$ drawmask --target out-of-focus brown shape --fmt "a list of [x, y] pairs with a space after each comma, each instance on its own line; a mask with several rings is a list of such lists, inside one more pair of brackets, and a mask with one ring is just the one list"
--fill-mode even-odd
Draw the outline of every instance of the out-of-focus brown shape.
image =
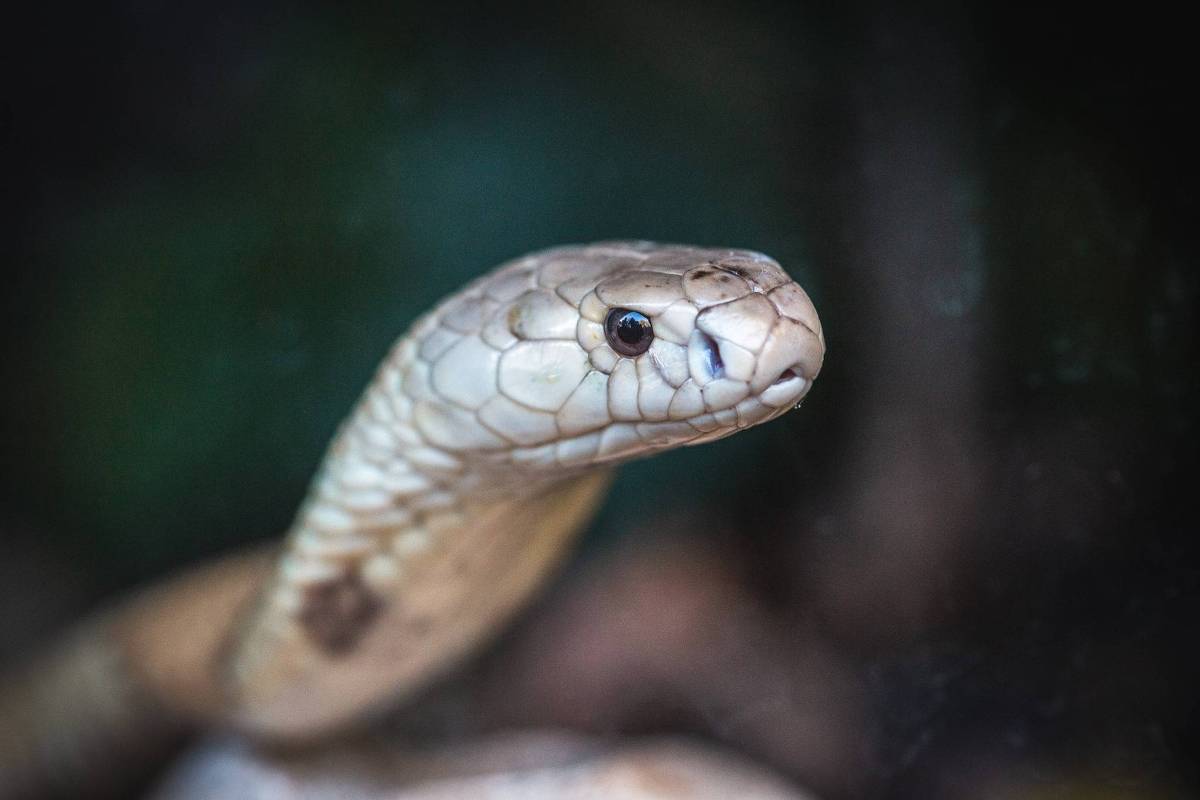
[[863, 710], [860, 689], [845, 665], [812, 630], [798, 626], [760, 601], [741, 575], [738, 554], [718, 537], [695, 536], [697, 530], [712, 530], [712, 520], [700, 515], [676, 516], [654, 519], [558, 587], [488, 665], [473, 707], [491, 726], [556, 725], [603, 733], [689, 729], [714, 737], [819, 789], [844, 783], [843, 769], [858, 759]]

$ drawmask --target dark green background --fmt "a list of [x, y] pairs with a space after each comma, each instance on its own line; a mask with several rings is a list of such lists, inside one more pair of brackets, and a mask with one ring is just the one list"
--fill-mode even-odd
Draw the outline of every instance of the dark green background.
[[[723, 35], [718, 16], [662, 50], [653, 41], [634, 52], [620, 38], [642, 36], [621, 13], [595, 8], [593, 18], [483, 17], [479, 9], [422, 13], [380, 6], [364, 10], [171, 9], [100, 12], [30, 59], [15, 131], [13, 155], [32, 145], [42, 157], [18, 201], [24, 222], [20, 290], [10, 296], [22, 321], [11, 357], [28, 367], [11, 409], [21, 459], [5, 482], [102, 568], [132, 576], [283, 528], [324, 443], [387, 347], [419, 312], [499, 261], [551, 244], [619, 237], [730, 243], [772, 252], [819, 298], [822, 284], [782, 161], [795, 160], [804, 146], [776, 104], [816, 76], [802, 45], [814, 36], [799, 19], [788, 37], [773, 38], [765, 20], [746, 20], [740, 39], [708, 54], [684, 48], [689, 35]], [[668, 468], [658, 464], [640, 479], [657, 481], [684, 469], [705, 472], [755, 445], [739, 442], [722, 454], [699, 450]], [[779, 86], [756, 85], [782, 74]]]
[[[588, 543], [598, 548], [662, 506], [701, 506], [743, 525], [742, 544], [760, 559], [763, 592], [787, 603], [796, 578], [774, 563], [775, 548], [798, 531], [756, 536], [756, 528], [829, 506], [835, 469], [860, 426], [857, 396], [873, 391], [870, 354], [899, 335], [877, 311], [889, 247], [905, 248], [907, 262], [950, 260], [920, 292], [923, 313], [971, 324], [981, 407], [971, 409], [979, 456], [992, 466], [980, 498], [982, 548], [963, 582], [959, 620], [890, 651], [855, 650], [877, 705], [878, 754], [848, 794], [954, 796], [937, 778], [958, 735], [1012, 743], [1010, 722], [1022, 720], [1021, 750], [1038, 764], [1122, 760], [1126, 790], [1194, 789], [1196, 590], [1195, 467], [1195, 138], [1186, 33], [1178, 21], [1082, 7], [1023, 12], [988, 6], [900, 13], [865, 5], [615, 3], [526, 10], [459, 5], [183, 3], [35, 9], [6, 27], [4, 344], [0, 376], [0, 552], [6, 561], [0, 634], [10, 652], [93, 602], [179, 565], [285, 529], [326, 441], [388, 346], [418, 312], [499, 261], [549, 244], [629, 237], [753, 247], [776, 256], [813, 295], [829, 336], [828, 367], [801, 413], [718, 445], [675, 453], [625, 470]], [[1144, 651], [1149, 667], [1129, 682], [1156, 682], [1169, 703], [1140, 709], [1136, 692], [1117, 687], [1119, 711], [1072, 691], [1098, 643]], [[921, 180], [920, 131], [948, 131], [953, 175]], [[956, 210], [950, 236], [905, 224], [930, 197]], [[1005, 550], [1009, 530], [1066, 530], [1067, 548]], [[928, 707], [933, 663], [963, 677], [939, 694], [937, 723], [908, 711]], [[1049, 484], [1030, 490], [1031, 449], [1060, 455]], [[911, 187], [872, 207], [872, 187], [899, 168]], [[1063, 714], [1041, 715], [1046, 698], [1062, 700]], [[865, 230], [870, 219], [892, 220], [895, 230]], [[887, 127], [913, 123], [913, 139]]]

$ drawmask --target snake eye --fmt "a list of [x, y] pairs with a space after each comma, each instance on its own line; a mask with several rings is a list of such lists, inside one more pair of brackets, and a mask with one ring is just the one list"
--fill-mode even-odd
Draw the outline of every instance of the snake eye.
[[629, 357], [640, 355], [649, 348], [653, 340], [653, 330], [649, 318], [640, 312], [627, 309], [615, 308], [608, 313], [605, 324], [605, 332], [608, 343], [618, 354]]

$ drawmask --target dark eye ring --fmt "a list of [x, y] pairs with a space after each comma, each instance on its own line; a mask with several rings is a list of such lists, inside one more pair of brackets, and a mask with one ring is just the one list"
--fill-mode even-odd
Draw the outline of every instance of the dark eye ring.
[[652, 325], [649, 318], [640, 312], [621, 308], [615, 308], [608, 312], [605, 323], [605, 332], [608, 343], [618, 354], [629, 357], [640, 355], [648, 350], [654, 338]]

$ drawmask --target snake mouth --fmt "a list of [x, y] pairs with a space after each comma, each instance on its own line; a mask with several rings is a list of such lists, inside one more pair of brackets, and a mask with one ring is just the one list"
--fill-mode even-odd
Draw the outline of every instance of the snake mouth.
[[783, 370], [780, 374], [760, 395], [760, 400], [766, 405], [778, 408], [789, 405], [799, 400], [811, 385], [810, 381], [806, 380], [801, 373], [798, 365], [794, 365]]
[[800, 377], [793, 368], [789, 367], [782, 372], [772, 383], [771, 386], [777, 386], [785, 383], [788, 381]]

